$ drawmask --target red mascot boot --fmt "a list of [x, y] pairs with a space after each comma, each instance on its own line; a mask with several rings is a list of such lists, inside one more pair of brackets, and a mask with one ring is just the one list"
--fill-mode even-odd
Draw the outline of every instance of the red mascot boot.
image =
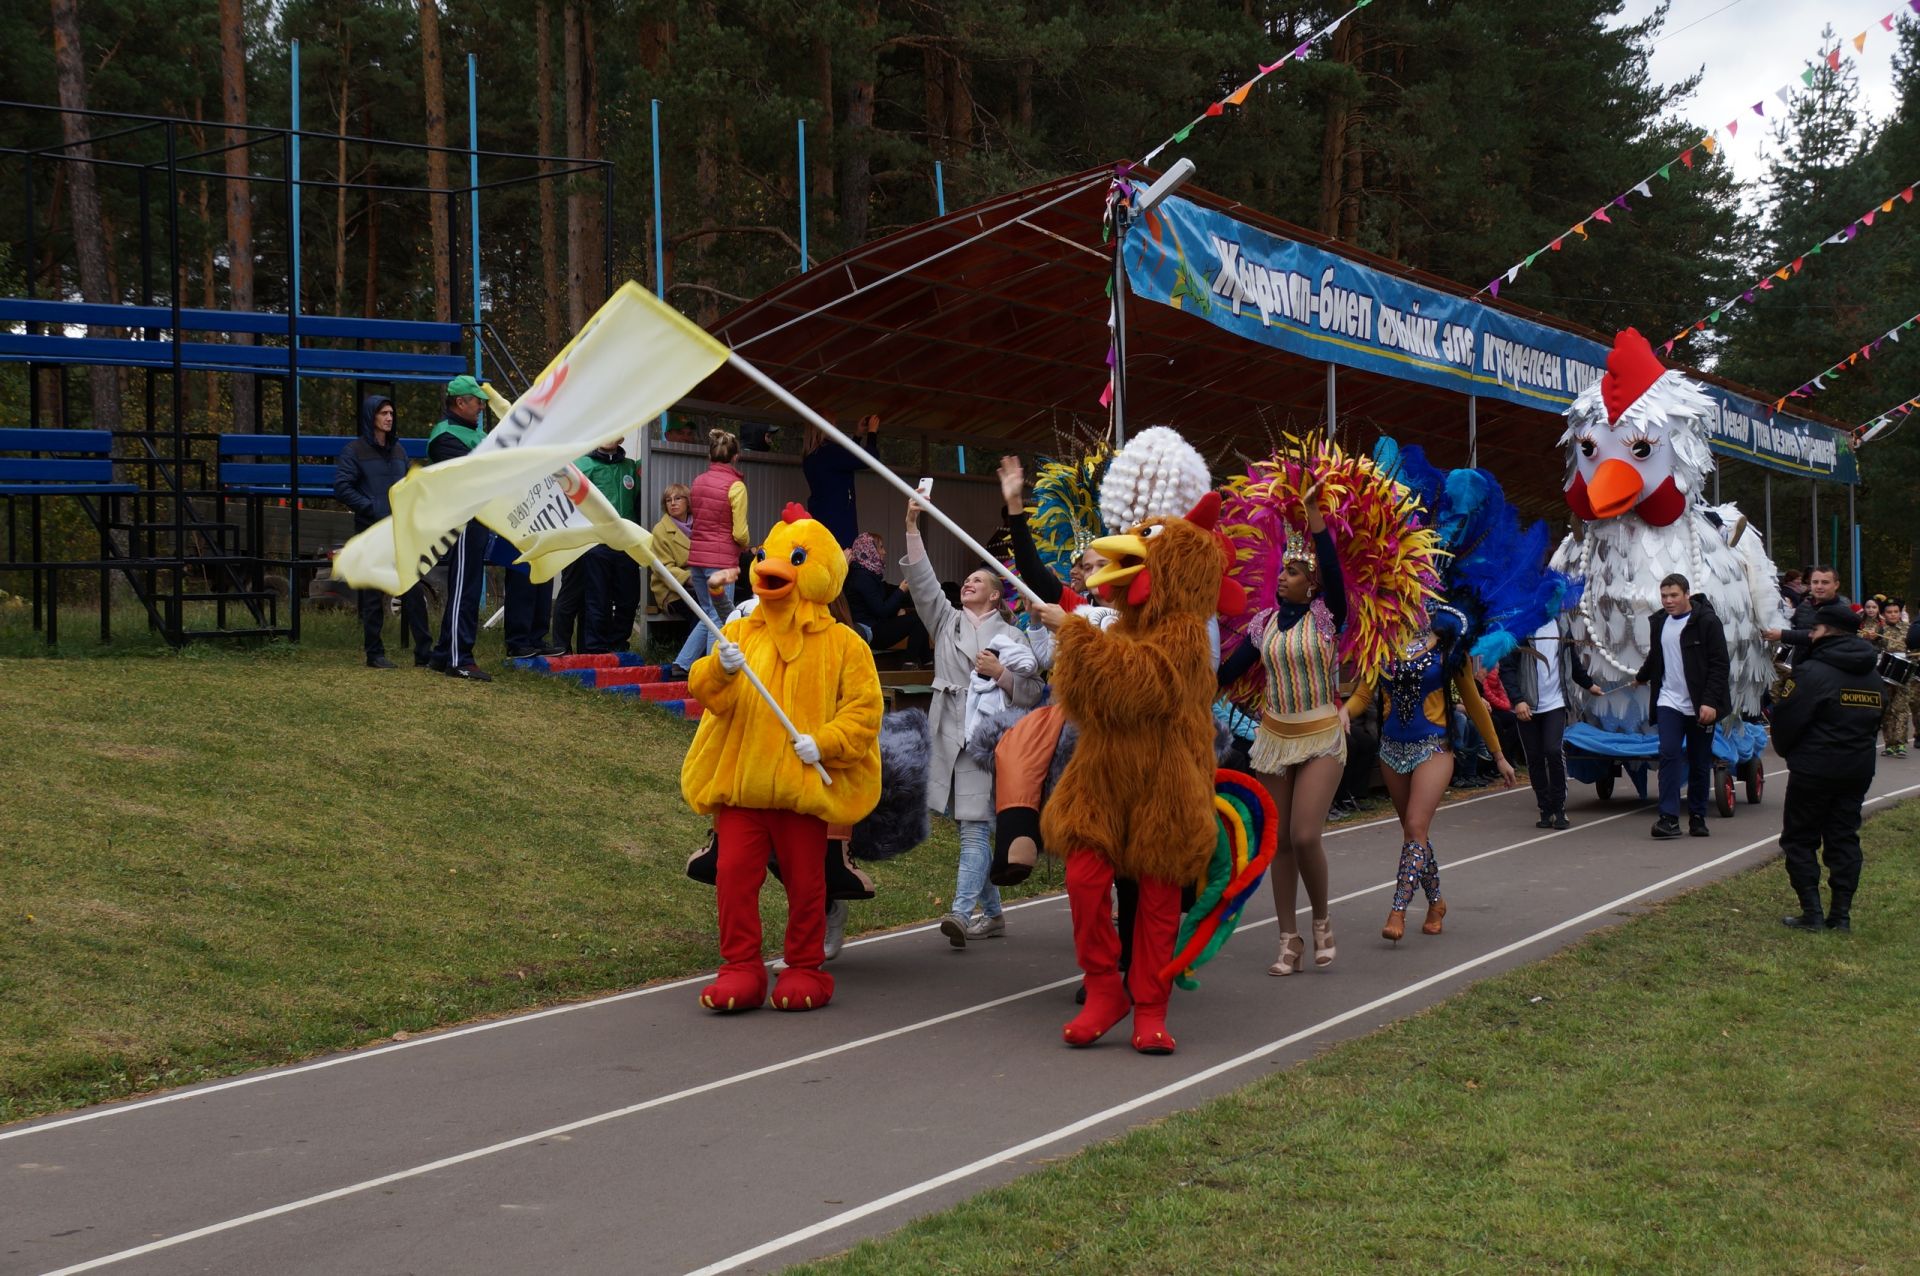
[[1143, 877], [1139, 882], [1139, 902], [1136, 916], [1132, 957], [1127, 982], [1133, 1001], [1133, 1047], [1144, 1054], [1174, 1054], [1176, 1042], [1166, 1029], [1166, 1011], [1173, 981], [1160, 972], [1173, 960], [1181, 916], [1181, 887], [1165, 881]]
[[1068, 853], [1065, 875], [1077, 958], [1084, 973], [1086, 996], [1084, 1009], [1062, 1029], [1065, 1041], [1072, 1046], [1091, 1045], [1127, 1016], [1129, 999], [1117, 969], [1120, 946], [1113, 920], [1111, 893], [1114, 877], [1113, 867], [1097, 850], [1081, 849]]
[[828, 825], [820, 819], [792, 812], [769, 813], [779, 825], [774, 848], [788, 897], [788, 919], [784, 949], [786, 968], [775, 982], [771, 1004], [781, 1011], [804, 1011], [827, 1006], [834, 990], [834, 978], [821, 969], [824, 959], [826, 893], [825, 870]]

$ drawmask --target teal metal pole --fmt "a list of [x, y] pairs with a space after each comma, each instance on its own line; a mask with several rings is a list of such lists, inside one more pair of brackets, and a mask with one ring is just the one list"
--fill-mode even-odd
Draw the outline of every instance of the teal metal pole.
[[473, 341], [473, 366], [475, 380], [483, 380], [483, 353], [481, 337], [482, 310], [481, 303], [481, 266], [479, 196], [479, 169], [477, 107], [477, 56], [470, 52], [467, 59], [469, 122], [469, 188]]
[[935, 170], [937, 210], [938, 215], [943, 217], [946, 212], [946, 203], [944, 194], [943, 170], [941, 161], [936, 161]]
[[[651, 99], [652, 164], [652, 183], [654, 214], [655, 276], [656, 295], [664, 301], [666, 295], [664, 269], [664, 213], [663, 208], [660, 127], [660, 99]], [[665, 440], [668, 427], [667, 413], [661, 412], [658, 422], [661, 438]]]
[[[289, 247], [290, 271], [288, 308], [290, 345], [295, 347], [292, 355], [294, 371], [286, 392], [293, 405], [293, 419], [297, 424], [300, 389], [297, 317], [300, 311], [302, 294], [301, 279], [301, 94], [300, 43], [297, 39], [290, 42], [290, 69], [291, 91], [290, 115], [292, 135], [290, 152], [291, 182], [294, 196], [291, 201]], [[294, 546], [294, 557], [298, 557], [298, 547]]]
[[799, 220], [800, 272], [805, 273], [808, 268], [808, 205], [806, 159], [806, 142], [805, 119], [798, 119], [797, 125]]

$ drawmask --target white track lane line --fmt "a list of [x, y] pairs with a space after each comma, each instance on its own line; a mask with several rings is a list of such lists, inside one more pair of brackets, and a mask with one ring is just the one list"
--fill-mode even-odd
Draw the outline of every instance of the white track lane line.
[[[972, 1176], [990, 1168], [1027, 1155], [1264, 1058], [1301, 1041], [1382, 1008], [1769, 845], [1778, 839], [1776, 833], [1505, 945], [1184, 1078], [998, 1152], [697, 1269], [686, 1276], [716, 1276]], [[1870, 799], [1868, 805], [1920, 790], [1919, 784]]]
[[[920, 1022], [899, 1027], [790, 1059], [711, 1081], [638, 1103], [476, 1149], [343, 1187], [246, 1215], [182, 1233], [51, 1272], [46, 1276], [63, 1276], [95, 1269], [198, 1239], [262, 1221], [467, 1162], [622, 1118], [684, 1099], [715, 1091], [722, 1088], [773, 1074], [866, 1046], [992, 1009], [1076, 983], [1080, 977], [1076, 975], [937, 1016]], [[1643, 894], [1723, 862], [1748, 850], [1764, 845], [1774, 839], [1768, 838], [1676, 877], [1646, 889]], [[1477, 860], [1534, 844], [1575, 831], [1570, 829], [1547, 834], [1505, 847], [1485, 852], [1470, 859]], [[1394, 882], [1390, 880], [1340, 897], [1344, 900], [1391, 887]], [[1428, 984], [1424, 982], [1371, 1005], [1381, 1005]], [[1326, 1022], [1325, 1026], [1339, 1023], [1370, 1007], [1363, 1007]], [[1493, 957], [1484, 957], [1454, 969], [1461, 971]], [[1010, 1152], [978, 1165], [990, 1164], [1019, 1152]], [[1185, 1083], [1190, 1084], [1216, 1073], [1211, 1071]], [[1636, 812], [1631, 810], [1606, 819], [1620, 818]], [[1901, 790], [1885, 796], [1889, 798], [1913, 790]], [[1277, 1046], [1263, 1047], [1263, 1051], [1281, 1048]], [[1142, 1101], [1151, 1101], [1151, 1096], [1144, 1100], [1134, 1101], [1136, 1107]], [[751, 1258], [737, 1258], [743, 1263]], [[1456, 863], [1472, 862], [1465, 859]]]
[[[0, 1130], [0, 1142], [240, 1088], [367, 1060], [400, 1051], [446, 1042], [472, 1035], [691, 986], [715, 978], [715, 972], [704, 973], [613, 994], [590, 998], [415, 1037], [408, 1040], [341, 1053], [308, 1063], [266, 1069], [230, 1079], [186, 1088], [141, 1099], [107, 1103], [71, 1115]], [[843, 947], [852, 948], [937, 931], [937, 921], [850, 940]], [[1532, 790], [1523, 784], [1512, 790], [1504, 790], [1442, 805], [1441, 813], [1493, 798]], [[1056, 893], [1007, 905], [1004, 912], [1064, 902], [1064, 893]], [[1396, 823], [1392, 818], [1328, 830], [1327, 837]]]

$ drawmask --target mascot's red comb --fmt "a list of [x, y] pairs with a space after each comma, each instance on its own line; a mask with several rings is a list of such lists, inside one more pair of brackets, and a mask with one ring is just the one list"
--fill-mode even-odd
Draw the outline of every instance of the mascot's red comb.
[[789, 524], [808, 519], [811, 517], [805, 508], [797, 502], [787, 502], [782, 514], [782, 521]]
[[[1186, 516], [1186, 520], [1211, 532], [1225, 553], [1229, 564], [1234, 561], [1234, 547], [1217, 527], [1222, 501], [1219, 491], [1209, 491], [1200, 499]], [[1243, 613], [1247, 604], [1247, 596], [1243, 587], [1229, 577], [1223, 577], [1216, 606], [1217, 613], [1224, 616], [1236, 616]]]
[[1607, 370], [1602, 378], [1601, 393], [1610, 423], [1617, 423], [1625, 413], [1667, 370], [1654, 353], [1646, 338], [1633, 327], [1617, 334], [1614, 346], [1608, 357]]

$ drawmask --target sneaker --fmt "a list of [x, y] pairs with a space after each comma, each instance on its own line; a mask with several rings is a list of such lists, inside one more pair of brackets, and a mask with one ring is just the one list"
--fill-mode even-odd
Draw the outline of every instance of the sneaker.
[[1659, 840], [1676, 839], [1683, 836], [1677, 816], [1663, 816], [1659, 817], [1652, 829], [1652, 837]]
[[413, 664], [416, 669], [432, 667], [432, 661], [430, 656], [425, 654], [416, 653]]
[[1711, 836], [1705, 816], [1696, 815], [1689, 818], [1689, 835], [1693, 837], [1706, 837]]
[[676, 664], [670, 663], [662, 667], [661, 681], [666, 682], [685, 682], [688, 677], [688, 671]]
[[1553, 817], [1550, 813], [1542, 812], [1534, 827], [1541, 829], [1550, 829], [1554, 827]]
[[492, 681], [492, 677], [477, 666], [469, 664], [448, 668], [447, 676], [469, 681], [486, 683]]
[[1882, 756], [1891, 758], [1900, 756], [1900, 750], [1898, 746], [1889, 745], [1883, 749]]
[[823, 947], [825, 960], [830, 961], [838, 956], [844, 944], [844, 934], [849, 911], [848, 904], [846, 900], [833, 900], [828, 903], [826, 918], [826, 933]]
[[1570, 822], [1563, 810], [1555, 813], [1552, 823], [1552, 827], [1557, 831], [1570, 829], [1571, 825]]
[[971, 940], [1006, 937], [1006, 925], [1003, 915], [989, 916], [981, 914], [970, 921], [967, 927], [967, 938]]
[[947, 937], [952, 947], [962, 949], [966, 946], [969, 935], [969, 920], [957, 912], [948, 912], [939, 921], [939, 931]]
[[367, 657], [366, 666], [372, 669], [388, 670], [396, 668], [393, 662], [384, 655], [375, 655]]
[[1896, 749], [1895, 754], [1896, 758], [1905, 758], [1908, 754], [1908, 746], [1902, 745]]

